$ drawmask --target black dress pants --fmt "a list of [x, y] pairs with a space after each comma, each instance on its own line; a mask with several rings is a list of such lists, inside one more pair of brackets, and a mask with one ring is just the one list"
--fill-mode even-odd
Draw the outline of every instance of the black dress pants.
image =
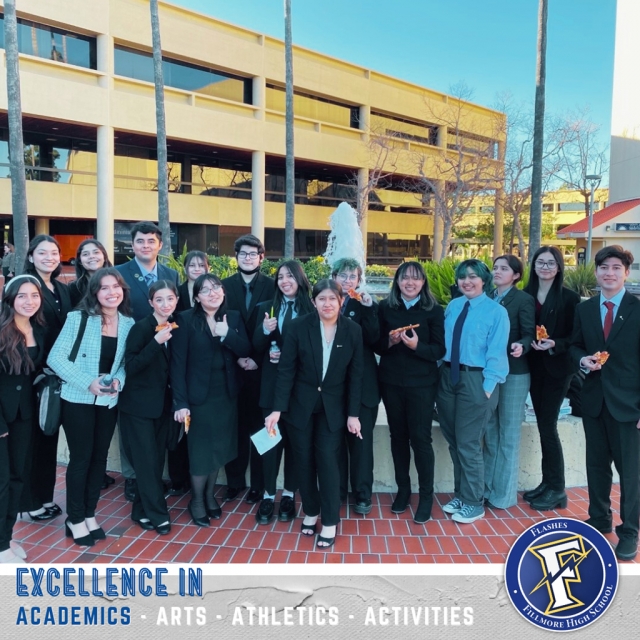
[[420, 501], [433, 504], [434, 468], [434, 454], [432, 444], [432, 421], [437, 385], [435, 384], [424, 387], [410, 387], [387, 384], [381, 384], [382, 397], [387, 414], [391, 443], [391, 449], [398, 491], [411, 491], [411, 484], [409, 472], [411, 455], [409, 449], [413, 449], [415, 466], [418, 473]]
[[610, 495], [612, 483], [612, 475], [611, 462], [613, 462], [620, 477], [620, 511], [622, 526], [619, 538], [630, 538], [637, 541], [640, 515], [640, 433], [636, 422], [622, 423], [615, 421], [604, 403], [599, 417], [583, 416], [586, 444], [586, 464], [589, 498], [589, 515], [594, 525], [604, 528], [611, 526], [612, 522]]
[[19, 510], [20, 502], [26, 478], [27, 461], [31, 451], [32, 427], [32, 419], [26, 420], [19, 418], [8, 425], [10, 431], [7, 436], [0, 438], [0, 552], [9, 549], [13, 530]]
[[155, 527], [169, 521], [169, 514], [164, 492], [162, 477], [169, 424], [169, 415], [165, 414], [155, 419], [139, 417], [120, 411], [120, 432], [123, 438], [124, 447], [136, 473], [137, 485], [136, 495], [132, 507], [132, 519], [137, 521], [144, 518], [149, 519]]
[[[264, 480], [264, 491], [270, 495], [275, 495], [279, 471], [284, 451], [284, 489], [295, 493], [298, 489], [298, 482], [295, 471], [294, 455], [291, 444], [289, 434], [291, 427], [281, 418], [278, 424], [282, 439], [277, 445], [262, 455], [262, 465]], [[272, 412], [264, 409], [264, 418]]]
[[188, 487], [190, 483], [189, 463], [187, 439], [185, 434], [174, 449], [167, 452], [168, 464], [168, 471], [172, 486], [184, 488]]
[[351, 489], [356, 501], [370, 500], [372, 495], [373, 473], [374, 464], [373, 451], [373, 431], [376, 423], [378, 412], [378, 405], [371, 407], [361, 405], [360, 411], [361, 439], [347, 430], [345, 434], [345, 446], [342, 447], [340, 459], [340, 494], [345, 497], [348, 493], [348, 482], [350, 479]]
[[564, 460], [562, 447], [557, 428], [559, 410], [568, 390], [572, 376], [561, 378], [550, 377], [544, 368], [533, 363], [530, 371], [531, 377], [530, 393], [540, 437], [542, 456], [542, 481], [555, 491], [563, 491], [565, 487]]
[[103, 406], [74, 403], [62, 400], [62, 419], [69, 449], [69, 461], [66, 476], [67, 513], [72, 524], [78, 524], [91, 517], [95, 517], [95, 511], [100, 495], [100, 490], [106, 469], [108, 451], [116, 425], [117, 409]]
[[288, 432], [295, 459], [295, 463], [303, 509], [306, 515], [313, 517], [321, 514], [323, 526], [333, 526], [339, 524], [340, 498], [339, 461], [340, 448], [344, 440], [344, 427], [331, 432], [324, 409], [312, 414], [307, 426], [303, 428], [291, 427]]
[[23, 491], [20, 511], [35, 511], [41, 508], [43, 504], [52, 503], [56, 481], [59, 431], [52, 435], [44, 435], [34, 419], [32, 427], [32, 442], [31, 446], [32, 452], [27, 469], [28, 473]]

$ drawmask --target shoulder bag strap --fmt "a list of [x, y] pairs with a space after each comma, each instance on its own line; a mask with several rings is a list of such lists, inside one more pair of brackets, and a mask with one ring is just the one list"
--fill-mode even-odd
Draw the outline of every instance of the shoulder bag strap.
[[82, 310], [81, 315], [81, 321], [78, 333], [71, 352], [68, 358], [70, 362], [75, 362], [86, 327], [88, 318], [88, 314]]

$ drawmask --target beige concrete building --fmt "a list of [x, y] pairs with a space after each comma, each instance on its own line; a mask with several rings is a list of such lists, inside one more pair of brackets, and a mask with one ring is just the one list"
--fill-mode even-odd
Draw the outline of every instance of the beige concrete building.
[[[157, 219], [155, 115], [149, 0], [20, 0], [18, 4], [21, 85], [31, 231], [60, 235], [95, 234], [120, 259], [125, 259], [128, 224], [141, 219]], [[281, 256], [284, 232], [284, 44], [279, 40], [163, 2], [159, 3], [163, 50], [167, 131], [169, 144], [170, 210], [174, 248], [202, 248], [214, 253], [229, 253], [234, 237], [250, 230], [264, 237], [270, 255]], [[305, 256], [323, 252], [329, 215], [342, 199], [355, 199], [356, 185], [365, 186], [376, 161], [370, 147], [383, 141], [389, 149], [390, 176], [372, 193], [365, 223], [370, 257], [377, 259], [430, 254], [434, 210], [428, 194], [406, 194], [405, 182], [419, 176], [418, 159], [426, 174], [446, 185], [446, 176], [437, 172], [444, 159], [481, 152], [488, 172], [499, 173], [501, 114], [304, 48], [295, 47], [296, 255]], [[0, 176], [8, 177], [7, 106], [4, 54], [0, 58]], [[6, 239], [11, 235], [10, 181], [0, 179], [0, 216]], [[451, 130], [451, 110], [458, 114], [455, 133]]]

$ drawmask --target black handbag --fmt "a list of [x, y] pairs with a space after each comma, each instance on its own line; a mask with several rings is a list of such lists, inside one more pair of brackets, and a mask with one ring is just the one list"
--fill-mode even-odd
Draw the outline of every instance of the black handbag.
[[[39, 405], [38, 418], [38, 423], [44, 435], [55, 435], [59, 430], [61, 423], [61, 391], [63, 382], [53, 370], [45, 367], [39, 375], [34, 380], [34, 385]], [[70, 362], [75, 362], [86, 327], [88, 316], [85, 312], [82, 312], [80, 327], [71, 352], [68, 358]]]

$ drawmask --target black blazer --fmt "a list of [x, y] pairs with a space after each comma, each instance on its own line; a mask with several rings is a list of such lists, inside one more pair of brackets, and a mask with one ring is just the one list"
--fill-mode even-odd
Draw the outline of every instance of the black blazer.
[[[529, 366], [526, 354], [532, 349], [531, 344], [535, 339], [536, 335], [535, 326], [535, 301], [531, 295], [513, 286], [499, 303], [506, 309], [509, 317], [510, 329], [507, 347], [510, 374], [524, 374], [529, 372]], [[518, 358], [510, 356], [511, 346], [515, 341], [523, 345], [523, 354]]]
[[343, 316], [350, 319], [361, 327], [363, 336], [363, 362], [364, 366], [362, 396], [362, 404], [370, 408], [377, 407], [380, 402], [380, 395], [378, 381], [378, 367], [374, 351], [379, 342], [380, 332], [378, 313], [378, 305], [375, 301], [371, 307], [366, 307], [356, 300], [350, 298], [344, 310]]
[[548, 296], [541, 308], [538, 324], [544, 325], [550, 338], [555, 341], [555, 346], [552, 350], [540, 351], [532, 349], [528, 354], [530, 368], [532, 375], [548, 375], [555, 378], [564, 378], [575, 373], [577, 369], [569, 354], [569, 346], [573, 329], [575, 310], [580, 301], [579, 295], [571, 290], [562, 287], [562, 300], [556, 301]]
[[72, 308], [74, 310], [82, 299], [84, 294], [80, 290], [78, 286], [78, 280], [75, 280], [68, 285], [68, 287]]
[[287, 425], [300, 429], [306, 428], [319, 399], [321, 398], [330, 431], [335, 431], [346, 428], [347, 416], [359, 417], [361, 404], [363, 365], [363, 347], [362, 330], [357, 324], [340, 316], [325, 378], [322, 380], [322, 340], [320, 332], [320, 320], [316, 312], [292, 320], [288, 326], [278, 370], [273, 409], [285, 413]]
[[30, 374], [24, 374], [12, 375], [8, 373], [0, 365], [0, 436], [9, 432], [8, 425], [16, 420], [19, 414], [25, 420], [31, 418], [33, 414], [37, 412], [35, 394], [33, 387], [33, 380], [37, 371], [44, 361], [45, 329], [40, 325], [32, 323], [35, 341], [38, 348], [38, 354], [34, 362], [35, 368], [34, 372]]
[[[136, 322], [149, 315], [153, 312], [152, 308], [149, 303], [149, 288], [140, 273], [140, 269], [136, 260], [133, 259], [125, 263], [117, 266], [116, 268], [122, 275], [130, 290], [130, 300], [131, 314]], [[157, 267], [157, 272], [158, 280], [166, 280], [174, 282], [177, 287], [179, 283], [178, 274], [176, 271], [165, 266], [158, 262]]]
[[[44, 342], [45, 360], [54, 344], [63, 327], [69, 312], [73, 309], [69, 292], [68, 286], [56, 279], [52, 280], [56, 294], [54, 295], [45, 284], [38, 274], [34, 272], [30, 274], [36, 277], [41, 283], [43, 295], [43, 302], [42, 307], [46, 325]], [[60, 308], [59, 312], [55, 301], [55, 296], [60, 301]]]
[[162, 346], [155, 340], [157, 321], [152, 314], [134, 324], [127, 337], [125, 352], [125, 365], [126, 379], [124, 387], [118, 398], [118, 410], [140, 417], [153, 419], [161, 417], [163, 411], [171, 410], [171, 397], [169, 389], [169, 366], [172, 343], [181, 328], [174, 329], [170, 340]]
[[600, 313], [600, 294], [578, 305], [576, 310], [574, 327], [570, 348], [570, 354], [576, 367], [584, 356], [592, 355], [598, 351], [606, 351], [611, 355], [600, 371], [586, 373], [582, 390], [582, 410], [585, 415], [596, 418], [601, 414], [603, 402], [616, 421], [637, 423], [640, 418], [640, 301], [627, 291], [622, 299], [613, 325], [606, 341], [604, 339], [603, 326]]
[[188, 282], [186, 281], [178, 287], [178, 293], [179, 299], [176, 308], [176, 313], [186, 311], [192, 308], [188, 288]]
[[[258, 318], [257, 307], [261, 302], [273, 300], [275, 293], [275, 283], [273, 279], [259, 272], [253, 283], [252, 295], [249, 309], [246, 309], [244, 280], [239, 272], [221, 281], [225, 290], [225, 300], [227, 307], [240, 313], [243, 322], [248, 336], [253, 337]], [[258, 363], [259, 356], [252, 349], [248, 356]], [[256, 372], [249, 371], [244, 373], [252, 374]]]
[[[172, 339], [170, 377], [173, 396], [173, 408], [177, 410], [204, 403], [209, 387], [213, 341], [218, 339], [213, 337], [208, 327], [202, 328], [195, 324], [195, 310], [191, 309], [180, 314], [178, 321], [181, 326]], [[251, 345], [238, 312], [226, 310], [229, 332], [221, 343], [227, 377], [227, 387], [231, 397], [236, 398], [239, 389], [238, 376], [239, 368], [236, 363], [238, 358], [248, 356], [251, 350]]]
[[[381, 356], [379, 370], [380, 384], [416, 387], [437, 384], [439, 378], [437, 361], [445, 356], [444, 309], [436, 303], [429, 311], [419, 308], [419, 302], [407, 310], [403, 302], [396, 308], [390, 306], [389, 299], [380, 301], [379, 312], [380, 338], [377, 349]], [[418, 336], [418, 345], [415, 351], [400, 343], [389, 348], [388, 343], [390, 331], [411, 324], [420, 324], [418, 328], [414, 329]]]

